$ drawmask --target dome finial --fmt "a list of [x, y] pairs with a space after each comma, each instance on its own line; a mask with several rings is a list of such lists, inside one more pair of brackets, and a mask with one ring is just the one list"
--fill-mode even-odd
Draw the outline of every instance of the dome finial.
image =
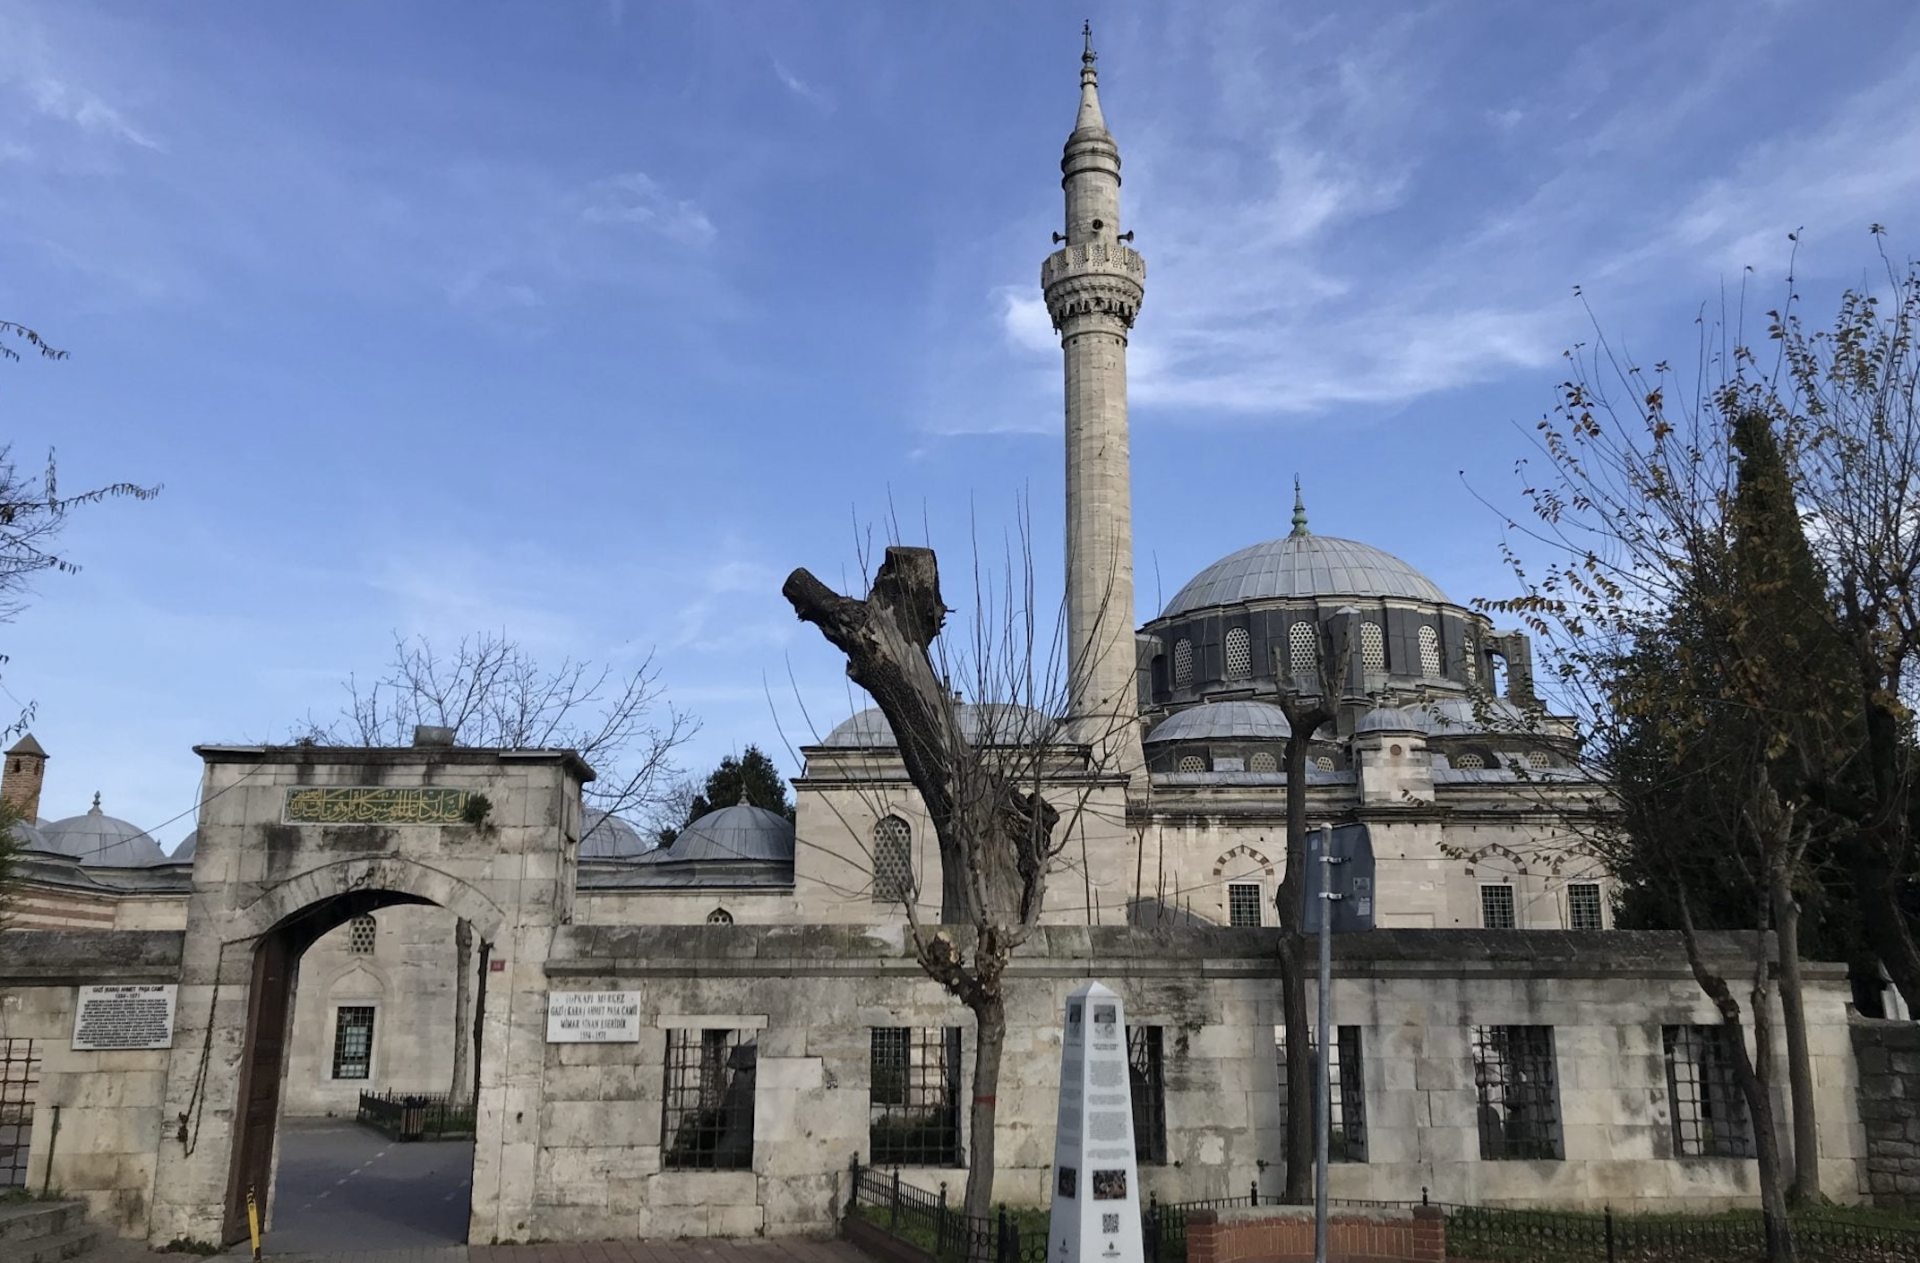
[[1300, 478], [1297, 474], [1294, 480], [1295, 488], [1295, 498], [1293, 510], [1291, 536], [1304, 537], [1310, 534], [1307, 525], [1307, 517], [1301, 492]]
[[739, 806], [750, 806], [748, 786], [743, 775], [738, 803]]

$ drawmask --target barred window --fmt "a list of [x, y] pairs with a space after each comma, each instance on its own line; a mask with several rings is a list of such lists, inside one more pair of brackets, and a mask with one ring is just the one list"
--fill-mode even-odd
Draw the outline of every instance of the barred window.
[[25, 1186], [41, 1061], [33, 1039], [0, 1038], [0, 1189]]
[[879, 1166], [963, 1166], [960, 1142], [959, 1091], [961, 1027], [877, 1028], [871, 1029], [869, 1130], [870, 1162]]
[[733, 916], [723, 908], [716, 908], [707, 914], [706, 920], [707, 924], [732, 924], [734, 920]]
[[1567, 891], [1569, 918], [1569, 928], [1573, 930], [1600, 930], [1604, 928], [1603, 921], [1601, 889], [1599, 883], [1580, 882], [1568, 884]]
[[377, 926], [374, 917], [370, 915], [362, 915], [353, 918], [349, 923], [349, 950], [351, 954], [373, 954], [376, 946]]
[[[1367, 1163], [1365, 1102], [1361, 1028], [1354, 1026], [1337, 1026], [1329, 1072], [1331, 1114], [1329, 1118], [1329, 1162]], [[1288, 1118], [1288, 1070], [1286, 1054], [1286, 1029], [1284, 1025], [1275, 1025], [1274, 1037], [1278, 1069], [1279, 1105], [1279, 1127], [1284, 1134]], [[1310, 1027], [1309, 1040], [1316, 1038]]]
[[1438, 632], [1430, 626], [1422, 626], [1417, 634], [1423, 675], [1430, 678], [1439, 677], [1443, 675]]
[[1463, 651], [1463, 666], [1465, 678], [1469, 682], [1476, 682], [1479, 677], [1478, 644], [1476, 638], [1469, 636], [1464, 640]]
[[1191, 684], [1193, 671], [1193, 648], [1190, 640], [1183, 638], [1175, 643], [1173, 657], [1173, 683], [1176, 688], [1184, 688]]
[[896, 816], [888, 815], [875, 824], [872, 836], [873, 899], [877, 902], [903, 902], [912, 897], [913, 885], [911, 858], [911, 830], [907, 822]]
[[1736, 1082], [1732, 1031], [1724, 1025], [1663, 1027], [1663, 1039], [1670, 1098], [1673, 1141], [1676, 1157], [1754, 1157], [1753, 1133], [1745, 1099]]
[[1162, 1028], [1157, 1026], [1130, 1026], [1127, 1031], [1132, 1118], [1137, 1162], [1144, 1165], [1165, 1165], [1167, 1161], [1166, 1120]]
[[1247, 764], [1249, 772], [1272, 773], [1278, 770], [1276, 757], [1272, 753], [1264, 752], [1257, 752], [1250, 757]]
[[1302, 621], [1293, 623], [1289, 630], [1289, 673], [1296, 677], [1316, 678], [1318, 671], [1318, 639], [1316, 627], [1311, 623]]
[[1261, 884], [1257, 883], [1229, 883], [1228, 891], [1229, 925], [1237, 927], [1259, 927], [1262, 922], [1263, 891]]
[[370, 1078], [371, 1051], [374, 1031], [375, 1009], [370, 1006], [341, 1006], [336, 1011], [336, 1024], [332, 1076], [335, 1080], [365, 1080]]
[[1528, 753], [1526, 757], [1527, 766], [1532, 769], [1544, 769], [1550, 767], [1550, 757], [1546, 752], [1536, 750]]
[[1468, 752], [1459, 755], [1451, 760], [1451, 767], [1462, 770], [1483, 770], [1486, 763], [1480, 754]]
[[1563, 1157], [1551, 1026], [1477, 1026], [1472, 1029], [1472, 1057], [1482, 1160], [1559, 1160]]
[[746, 1170], [752, 1168], [757, 1041], [751, 1030], [671, 1028], [667, 1033], [662, 1139], [664, 1169], [675, 1170]]
[[1250, 636], [1245, 628], [1236, 627], [1228, 630], [1225, 639], [1225, 674], [1228, 679], [1244, 679], [1251, 676]]
[[1322, 755], [1315, 758], [1313, 762], [1316, 770], [1323, 772], [1332, 772], [1336, 770], [1335, 760], [1329, 756]]
[[1386, 662], [1383, 633], [1379, 624], [1372, 622], [1362, 622], [1360, 630], [1362, 659], [1365, 672], [1378, 674], [1386, 671]]
[[1480, 886], [1481, 898], [1482, 926], [1487, 929], [1502, 930], [1516, 929], [1517, 924], [1515, 894], [1513, 885], [1488, 883]]

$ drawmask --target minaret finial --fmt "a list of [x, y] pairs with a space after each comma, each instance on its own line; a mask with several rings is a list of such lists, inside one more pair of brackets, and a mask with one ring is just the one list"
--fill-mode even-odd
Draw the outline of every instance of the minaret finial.
[[1090, 20], [1083, 25], [1083, 35], [1085, 40], [1080, 77], [1081, 87], [1081, 102], [1075, 126], [1075, 132], [1094, 131], [1105, 132], [1106, 128], [1101, 110], [1097, 89], [1098, 73], [1095, 65], [1097, 57], [1092, 44]]
[[1083, 24], [1083, 33], [1085, 40], [1085, 46], [1083, 54], [1083, 64], [1090, 67], [1097, 59], [1097, 53], [1093, 50], [1090, 19]]
[[1301, 492], [1301, 484], [1300, 479], [1297, 474], [1294, 480], [1295, 486], [1295, 496], [1292, 519], [1292, 528], [1291, 535], [1298, 537], [1304, 537], [1310, 534], [1307, 524], [1307, 517]]

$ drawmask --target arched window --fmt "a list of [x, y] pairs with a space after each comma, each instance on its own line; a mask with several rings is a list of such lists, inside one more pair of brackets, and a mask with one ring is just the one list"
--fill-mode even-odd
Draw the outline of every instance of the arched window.
[[1233, 628], [1228, 630], [1225, 640], [1225, 674], [1228, 679], [1245, 679], [1251, 677], [1250, 637], [1246, 628]]
[[1289, 630], [1289, 672], [1296, 677], [1316, 678], [1318, 673], [1318, 639], [1315, 625], [1305, 621], [1294, 623]]
[[1333, 758], [1324, 755], [1317, 757], [1314, 761], [1315, 768], [1322, 772], [1332, 772], [1337, 769]]
[[1206, 762], [1202, 757], [1195, 755], [1185, 755], [1180, 758], [1177, 765], [1178, 771], [1182, 773], [1200, 773], [1206, 771]]
[[734, 919], [730, 913], [723, 908], [716, 908], [707, 915], [706, 920], [707, 924], [734, 924]]
[[1363, 622], [1360, 629], [1363, 665], [1366, 672], [1376, 674], [1386, 672], [1386, 663], [1383, 632], [1379, 624], [1372, 622]]
[[1550, 757], [1545, 751], [1534, 750], [1527, 754], [1527, 766], [1532, 769], [1544, 769], [1550, 767]]
[[1429, 678], [1437, 678], [1443, 674], [1440, 652], [1438, 632], [1430, 626], [1422, 626], [1419, 630], [1418, 637], [1423, 675]]
[[1192, 680], [1193, 660], [1192, 644], [1190, 640], [1183, 638], [1175, 642], [1173, 658], [1173, 680], [1175, 688], [1183, 688], [1189, 686]]
[[1469, 752], [1458, 755], [1451, 762], [1451, 767], [1462, 770], [1481, 770], [1485, 768], [1485, 762], [1480, 754]]
[[1276, 757], [1270, 752], [1257, 752], [1250, 757], [1247, 765], [1249, 771], [1260, 773], [1272, 773], [1278, 770]]
[[903, 902], [912, 895], [911, 830], [907, 822], [896, 816], [888, 815], [875, 824], [872, 838], [873, 899], [877, 902]]
[[1465, 677], [1468, 682], [1477, 682], [1479, 676], [1478, 647], [1476, 639], [1469, 635], [1465, 640], [1463, 652], [1463, 661]]

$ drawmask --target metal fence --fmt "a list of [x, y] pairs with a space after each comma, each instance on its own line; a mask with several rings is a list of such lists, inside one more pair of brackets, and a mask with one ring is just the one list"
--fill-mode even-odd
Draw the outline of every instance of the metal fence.
[[[1761, 1263], [1767, 1258], [1763, 1221], [1757, 1212], [1734, 1212], [1718, 1215], [1673, 1215], [1445, 1206], [1448, 1258], [1491, 1263]], [[1920, 1263], [1920, 1227], [1855, 1218], [1833, 1212], [1806, 1212], [1790, 1217], [1790, 1229], [1802, 1263]]]
[[26, 1181], [40, 1060], [33, 1039], [0, 1039], [0, 1188], [25, 1186]]
[[454, 1104], [447, 1094], [410, 1094], [361, 1092], [356, 1120], [398, 1140], [439, 1140], [471, 1137], [474, 1132], [475, 1107], [472, 1102]]

